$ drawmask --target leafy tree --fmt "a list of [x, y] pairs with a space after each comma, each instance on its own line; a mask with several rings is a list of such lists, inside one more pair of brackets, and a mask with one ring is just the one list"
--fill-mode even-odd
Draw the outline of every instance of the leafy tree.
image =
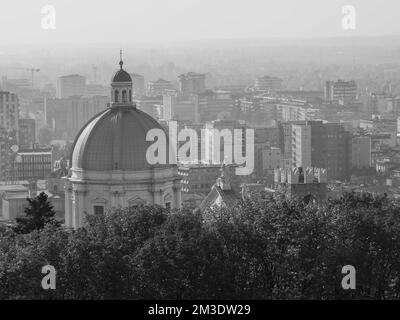
[[[0, 227], [0, 299], [234, 299], [400, 299], [400, 203], [383, 195], [349, 193], [337, 199], [318, 204], [268, 195], [256, 195], [239, 203], [233, 208], [216, 209], [208, 216], [183, 210], [173, 212], [157, 206], [143, 206], [118, 209], [101, 216], [88, 216], [84, 227], [74, 232], [49, 222], [29, 233], [16, 233], [10, 228]], [[45, 291], [41, 287], [41, 268], [47, 264], [53, 265], [57, 272], [57, 289]], [[342, 290], [341, 281], [344, 276], [341, 271], [346, 264], [356, 268], [356, 290]]]
[[34, 230], [38, 230], [43, 228], [47, 224], [52, 224], [57, 225], [59, 224], [55, 218], [55, 212], [52, 205], [48, 200], [48, 196], [43, 192], [33, 199], [27, 198], [29, 205], [24, 209], [25, 217], [16, 218], [16, 222], [15, 231], [18, 233], [29, 233]]

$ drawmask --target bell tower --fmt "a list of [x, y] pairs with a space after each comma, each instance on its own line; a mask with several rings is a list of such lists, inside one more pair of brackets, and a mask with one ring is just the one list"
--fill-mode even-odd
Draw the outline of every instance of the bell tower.
[[119, 64], [120, 68], [115, 74], [112, 80], [111, 85], [111, 95], [112, 107], [129, 106], [136, 107], [132, 102], [132, 80], [130, 75], [123, 69], [122, 50], [120, 50], [120, 60]]

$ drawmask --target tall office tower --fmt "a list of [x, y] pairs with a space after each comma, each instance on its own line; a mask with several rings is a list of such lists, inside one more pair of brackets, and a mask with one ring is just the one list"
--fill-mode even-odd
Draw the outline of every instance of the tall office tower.
[[198, 118], [197, 115], [197, 109], [192, 96], [180, 95], [174, 90], [167, 90], [163, 96], [163, 99], [161, 107], [162, 111], [160, 117], [165, 120], [189, 121], [195, 123]]
[[[281, 126], [283, 138], [283, 144], [281, 147], [284, 152], [285, 167], [290, 168], [291, 166], [304, 167], [312, 166], [327, 169], [327, 176], [329, 180], [339, 180], [344, 181], [349, 178], [349, 171], [351, 152], [351, 142], [350, 144], [351, 134], [345, 130], [342, 124], [336, 123], [324, 123], [321, 121], [296, 121], [298, 122], [288, 123]], [[289, 151], [292, 155], [291, 159], [287, 159]]]
[[255, 83], [254, 85], [256, 90], [259, 91], [266, 91], [270, 93], [274, 93], [282, 88], [282, 84], [283, 80], [277, 77], [273, 77], [269, 76], [265, 76], [259, 77], [255, 79]]
[[36, 141], [36, 123], [35, 119], [25, 118], [23, 119], [19, 119], [19, 129], [18, 133], [19, 141], [19, 147], [22, 148], [32, 148]]
[[221, 165], [217, 164], [183, 164], [178, 169], [178, 173], [181, 178], [182, 189], [182, 193], [194, 193], [201, 194], [205, 197], [209, 192], [216, 178], [220, 176]]
[[271, 146], [267, 144], [255, 143], [254, 150], [254, 169], [253, 174], [256, 180], [260, 181], [263, 180], [270, 183], [273, 179], [274, 169], [282, 167], [282, 161], [281, 152], [280, 148], [275, 147], [271, 147]]
[[90, 84], [86, 85], [86, 90], [85, 95], [86, 97], [103, 96], [109, 96], [110, 94], [110, 88], [107, 86], [106, 86], [99, 84]]
[[348, 81], [339, 80], [337, 81], [327, 81], [325, 85], [324, 92], [325, 99], [331, 101], [341, 101], [345, 103], [353, 101], [357, 99], [357, 85], [354, 80]]
[[196, 121], [202, 122], [216, 120], [230, 120], [234, 118], [234, 108], [235, 102], [232, 98], [229, 92], [221, 92], [207, 91], [200, 94], [195, 94], [191, 95], [195, 105], [196, 115]]
[[133, 97], [132, 101], [136, 104], [137, 108], [145, 112], [152, 117], [156, 119], [159, 118], [158, 111], [157, 113], [158, 105], [159, 107], [162, 103], [162, 97], [160, 96], [141, 96], [139, 97]]
[[166, 90], [173, 90], [174, 86], [172, 82], [165, 80], [160, 78], [159, 80], [153, 81], [148, 82], [147, 87], [147, 95], [150, 96], [160, 96], [164, 94]]
[[369, 169], [371, 166], [371, 136], [367, 135], [354, 135], [351, 140], [351, 169]]
[[278, 126], [253, 125], [251, 126], [254, 130], [254, 137], [255, 143], [259, 144], [268, 145], [272, 147], [280, 147], [281, 145], [281, 138], [279, 128]]
[[144, 95], [145, 95], [145, 81], [144, 76], [135, 73], [131, 73], [130, 75], [132, 79], [132, 93], [134, 97], [140, 97]]
[[292, 126], [296, 124], [304, 124], [307, 122], [305, 121], [292, 121], [288, 122], [281, 122], [278, 124], [279, 134], [279, 146], [281, 150], [283, 165], [284, 168], [290, 168], [294, 165], [292, 157]]
[[230, 120], [234, 118], [234, 102], [229, 93], [223, 92], [215, 92], [210, 90], [200, 94], [179, 95], [172, 90], [166, 90], [164, 95], [162, 104], [163, 114], [161, 118], [168, 120], [175, 120], [190, 121], [194, 123], [203, 123], [207, 121], [220, 120]]
[[109, 97], [99, 96], [89, 98], [83, 98], [73, 97], [62, 99], [47, 99], [45, 106], [45, 122], [47, 127], [53, 129], [54, 139], [68, 139], [73, 140], [85, 123], [86, 123], [96, 114], [106, 109], [109, 101]]
[[327, 175], [329, 180], [339, 180], [344, 181], [349, 178], [349, 157], [351, 157], [351, 153], [349, 149], [350, 144], [351, 134], [345, 130], [342, 124], [336, 123], [319, 123], [316, 121], [311, 124], [312, 146], [312, 157], [311, 161], [313, 166], [327, 169]]
[[[247, 140], [246, 133], [247, 125], [244, 121], [228, 120], [213, 120], [205, 123], [204, 127], [208, 139], [205, 145], [201, 148], [202, 156], [201, 154], [202, 159], [208, 159], [214, 164], [220, 164], [224, 162], [228, 164], [234, 163], [235, 157], [235, 152], [234, 147], [241, 147], [242, 155], [249, 151], [249, 148], [254, 146], [250, 146], [250, 141]], [[230, 155], [225, 147], [229, 145], [228, 144], [232, 147]]]
[[296, 124], [292, 126], [292, 163], [297, 167], [310, 167], [312, 164], [311, 134], [311, 126], [303, 125], [296, 125]]
[[16, 94], [5, 91], [0, 91], [0, 127], [6, 130], [18, 130], [19, 107], [19, 103], [18, 98]]
[[13, 93], [6, 91], [0, 91], [0, 179], [7, 179], [10, 168], [12, 153], [11, 147], [18, 142], [17, 134], [18, 132], [19, 104], [18, 97]]
[[68, 75], [59, 77], [57, 81], [56, 96], [59, 99], [67, 98], [72, 97], [80, 97], [85, 95], [86, 89], [86, 78], [80, 75], [74, 74], [72, 75]]
[[193, 72], [189, 72], [185, 74], [182, 74], [178, 77], [179, 81], [179, 92], [183, 95], [191, 94], [195, 93], [196, 94], [201, 93], [205, 91], [205, 74], [201, 74]]

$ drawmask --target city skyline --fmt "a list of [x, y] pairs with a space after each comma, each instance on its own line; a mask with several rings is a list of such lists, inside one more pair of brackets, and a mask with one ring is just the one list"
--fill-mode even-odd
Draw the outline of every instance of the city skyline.
[[[212, 315], [251, 315], [251, 319], [262, 319], [254, 313], [252, 300], [400, 299], [400, 36], [399, 3], [395, 1], [359, 0], [300, 0], [156, 0], [74, 1], [60, 0], [16, 1], [2, 0], [0, 20], [0, 299], [123, 300], [161, 299], [166, 303], [142, 306], [139, 314], [151, 316]], [[175, 302], [170, 307], [171, 299], [200, 300], [198, 312]], [[223, 304], [209, 304], [209, 299], [224, 300]]]

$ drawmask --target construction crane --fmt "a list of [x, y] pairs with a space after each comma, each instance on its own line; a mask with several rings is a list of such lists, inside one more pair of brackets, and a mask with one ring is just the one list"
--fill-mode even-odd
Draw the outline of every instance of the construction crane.
[[24, 69], [31, 72], [31, 77], [32, 91], [34, 88], [34, 74], [35, 72], [39, 72], [40, 70], [41, 69], [33, 68], [28, 68]]
[[[36, 68], [16, 67], [12, 67], [7, 69], [16, 70], [20, 70], [29, 71], [31, 74], [31, 88], [33, 91], [34, 87], [34, 73], [40, 71], [40, 69]], [[29, 79], [25, 79], [23, 80], [27, 80]]]

